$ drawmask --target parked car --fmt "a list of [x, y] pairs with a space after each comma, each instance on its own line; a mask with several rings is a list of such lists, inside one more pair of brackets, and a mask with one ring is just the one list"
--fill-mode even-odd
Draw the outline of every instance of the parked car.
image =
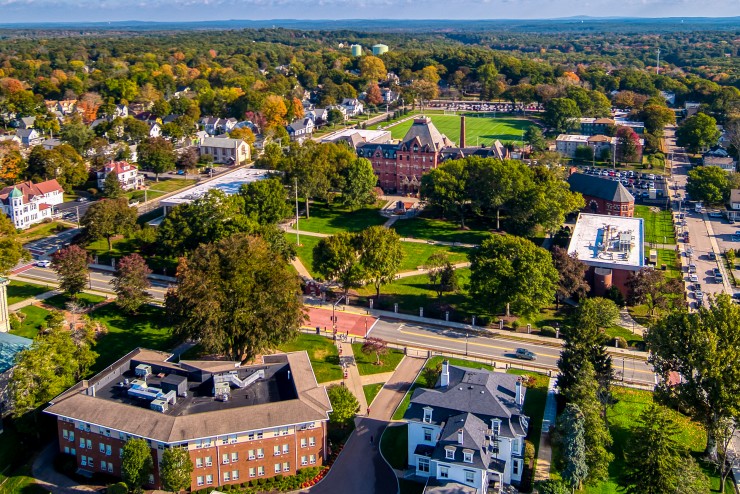
[[77, 200], [77, 202], [82, 203], [88, 202], [88, 199], [85, 197], [79, 197]]
[[698, 281], [698, 276], [695, 274], [690, 274], [689, 277], [689, 281], [692, 283], [697, 283]]
[[716, 260], [716, 256], [714, 252], [712, 251], [711, 250], [708, 254], [708, 258], [713, 261]]
[[536, 360], [536, 354], [532, 352], [529, 350], [522, 348], [517, 348], [515, 351], [516, 358], [527, 360]]
[[35, 266], [45, 268], [50, 267], [51, 263], [51, 261], [49, 260], [39, 260], [35, 262]]
[[695, 297], [698, 302], [702, 302], [704, 297], [704, 295], [702, 291], [700, 290], [698, 290], [694, 292]]
[[694, 263], [690, 263], [688, 266], [688, 272], [691, 273], [696, 273], [697, 271], [696, 266]]

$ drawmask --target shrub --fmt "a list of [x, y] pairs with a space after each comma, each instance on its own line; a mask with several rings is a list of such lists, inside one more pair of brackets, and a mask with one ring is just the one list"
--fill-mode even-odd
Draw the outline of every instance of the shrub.
[[90, 188], [86, 191], [92, 196], [96, 196], [99, 192], [98, 189], [94, 188]]
[[119, 482], [115, 484], [113, 484], [108, 486], [108, 491], [107, 489], [108, 494], [128, 494], [128, 486], [123, 482]]
[[21, 320], [15, 313], [11, 313], [9, 318], [10, 326], [11, 331], [17, 331], [21, 328], [22, 322], [21, 324]]
[[534, 461], [535, 455], [535, 447], [532, 441], [526, 440], [525, 443], [524, 460], [525, 464], [530, 465]]
[[556, 331], [552, 326], [543, 326], [540, 330], [540, 336], [551, 337], [556, 337], [557, 332]]
[[519, 320], [513, 320], [511, 323], [511, 328], [515, 330], [515, 331], [518, 330], [521, 324]]
[[628, 345], [626, 339], [618, 335], [615, 339], [616, 345], [618, 348], [622, 348], [624, 349], [628, 348]]

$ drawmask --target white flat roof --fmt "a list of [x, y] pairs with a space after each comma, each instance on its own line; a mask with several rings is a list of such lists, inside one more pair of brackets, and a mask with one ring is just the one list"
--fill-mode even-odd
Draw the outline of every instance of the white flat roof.
[[207, 182], [162, 200], [160, 204], [163, 206], [173, 207], [181, 204], [186, 204], [204, 196], [209, 190], [216, 189], [220, 190], [230, 195], [237, 193], [243, 184], [249, 183], [269, 178], [271, 174], [269, 170], [260, 170], [248, 168], [240, 168], [228, 173], [227, 173]]
[[378, 139], [386, 138], [390, 141], [391, 132], [386, 130], [351, 129], [346, 129], [344, 130], [330, 134], [322, 138], [321, 142], [333, 142], [340, 138], [347, 137], [354, 134], [358, 134], [367, 142], [372, 142]]
[[644, 267], [644, 226], [643, 219], [627, 217], [584, 213], [580, 213], [568, 249], [569, 254], [575, 252], [580, 260], [589, 266], [636, 271]]

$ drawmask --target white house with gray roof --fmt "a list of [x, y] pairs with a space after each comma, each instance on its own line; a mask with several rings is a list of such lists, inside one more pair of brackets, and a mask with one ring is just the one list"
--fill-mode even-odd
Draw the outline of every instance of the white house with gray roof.
[[517, 485], [522, 479], [524, 445], [530, 420], [522, 411], [526, 390], [519, 376], [451, 365], [445, 360], [436, 386], [432, 389], [419, 388], [414, 393], [404, 417], [408, 424], [408, 450], [409, 466], [417, 476], [428, 478], [425, 493], [444, 492], [468, 492], [487, 493], [491, 489], [502, 493], [503, 485]]

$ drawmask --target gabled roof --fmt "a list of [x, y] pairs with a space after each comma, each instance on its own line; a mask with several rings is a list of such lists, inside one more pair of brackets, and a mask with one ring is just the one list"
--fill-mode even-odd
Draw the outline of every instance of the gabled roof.
[[578, 173], [574, 173], [568, 178], [568, 182], [572, 191], [581, 193], [583, 195], [602, 199], [607, 201], [623, 203], [634, 202], [634, 197], [620, 182], [605, 178]]
[[432, 122], [430, 118], [427, 117], [415, 118], [411, 127], [402, 140], [402, 146], [410, 147], [415, 141], [421, 147], [426, 147], [437, 152], [446, 147], [454, 146], [454, 143], [445, 136], [439, 132]]
[[210, 137], [204, 137], [200, 143], [200, 147], [210, 147], [232, 149], [238, 147], [245, 142], [241, 139], [226, 138]]
[[113, 172], [118, 175], [134, 170], [138, 170], [138, 167], [129, 163], [125, 161], [120, 161], [116, 162], [111, 162], [105, 165], [102, 170], [106, 175]]
[[24, 204], [38, 196], [42, 196], [51, 192], [58, 191], [64, 191], [55, 178], [47, 181], [36, 184], [30, 181], [25, 182], [11, 186], [6, 187], [0, 190], [0, 201], [5, 201], [10, 197], [18, 197], [22, 195]]

